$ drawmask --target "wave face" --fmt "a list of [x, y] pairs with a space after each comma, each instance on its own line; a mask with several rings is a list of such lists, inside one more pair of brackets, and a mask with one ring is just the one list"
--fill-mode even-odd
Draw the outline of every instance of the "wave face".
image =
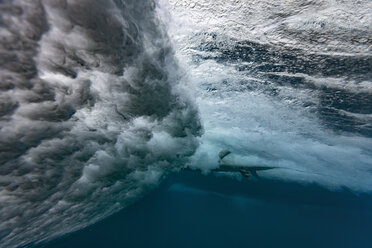
[[247, 1], [231, 0], [225, 1], [163, 0], [161, 4], [162, 17], [168, 24], [168, 32], [176, 47], [177, 55], [189, 73], [189, 86], [194, 92], [205, 132], [201, 140], [201, 145], [193, 158], [192, 166], [206, 170], [216, 167], [218, 163], [216, 154], [223, 149], [229, 149], [234, 155], [234, 162], [238, 164], [263, 164], [283, 168], [259, 173], [263, 177], [319, 184], [335, 190], [347, 187], [355, 192], [372, 192], [372, 44], [372, 1], [273, 1], [259, 0]]
[[196, 106], [189, 99], [180, 83], [182, 72], [178, 67], [167, 35], [157, 16], [154, 2], [145, 0], [128, 1], [112, 0], [34, 0], [6, 0], [0, 2], [0, 65], [0, 124], [0, 247], [21, 246], [46, 240], [81, 228], [97, 221], [124, 207], [156, 185], [166, 172], [185, 164], [198, 146], [197, 136], [202, 133]]

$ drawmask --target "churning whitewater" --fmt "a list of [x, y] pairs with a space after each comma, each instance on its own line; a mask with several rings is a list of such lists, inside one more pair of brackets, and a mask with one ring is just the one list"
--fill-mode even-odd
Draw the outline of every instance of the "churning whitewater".
[[161, 4], [162, 18], [168, 24], [168, 32], [176, 48], [177, 56], [187, 70], [189, 86], [194, 92], [205, 132], [201, 140], [201, 144], [192, 160], [191, 167], [209, 170], [218, 167], [218, 152], [226, 148], [232, 152], [234, 163], [238, 165], [258, 164], [282, 168], [260, 173], [268, 178], [320, 184], [330, 189], [348, 188], [356, 192], [372, 192], [372, 70], [372, 1], [343, 1], [339, 0], [323, 1], [279, 1], [257, 0], [251, 1], [231, 0], [227, 1], [163, 0]]
[[13, 247], [41, 241], [84, 227], [117, 211], [156, 185], [165, 172], [184, 165], [195, 150], [198, 143], [196, 137], [202, 133], [196, 108], [188, 99], [179, 83], [180, 74], [168, 38], [154, 11], [155, 5], [150, 1], [90, 1], [86, 0], [66, 1], [24, 1], [6, 1], [1, 3], [1, 115], [0, 148], [1, 153], [0, 182], [0, 247]]
[[6, 0], [0, 3], [0, 247], [14, 247], [39, 243], [92, 224], [125, 207], [156, 186], [166, 173], [187, 166], [208, 172], [218, 167], [218, 153], [225, 148], [231, 151], [231, 157], [237, 165], [261, 164], [280, 168], [260, 174], [262, 178], [318, 184], [335, 190], [346, 187], [355, 192], [372, 192], [372, 25], [372, 1], [326, 1], [210, 0], [161, 0], [157, 2], [145, 0]]

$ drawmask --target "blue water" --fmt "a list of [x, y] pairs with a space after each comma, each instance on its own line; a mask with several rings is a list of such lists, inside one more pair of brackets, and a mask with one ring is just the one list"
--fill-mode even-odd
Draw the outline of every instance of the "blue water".
[[77, 247], [180, 247], [300, 247], [343, 247], [364, 248], [371, 247], [372, 238], [370, 234], [372, 229], [372, 196], [364, 195], [356, 195], [345, 190], [337, 192], [332, 192], [315, 185], [304, 186], [299, 184], [262, 180], [258, 181], [243, 180], [238, 182], [234, 179], [222, 178], [211, 175], [206, 176], [191, 172], [183, 172], [178, 174], [173, 174], [160, 185], [158, 189], [148, 195], [143, 199], [130, 207], [99, 223], [78, 232], [74, 233], [42, 246], [48, 248]]

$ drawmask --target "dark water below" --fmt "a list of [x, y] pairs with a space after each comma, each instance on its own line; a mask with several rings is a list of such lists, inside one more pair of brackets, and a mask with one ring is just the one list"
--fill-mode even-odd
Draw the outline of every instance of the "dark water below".
[[90, 227], [43, 245], [48, 248], [77, 247], [163, 247], [214, 247], [339, 247], [367, 248], [372, 246], [372, 196], [364, 195], [355, 195], [346, 189], [341, 192], [331, 192], [315, 185], [304, 186], [299, 184], [282, 182], [245, 180], [239, 181], [233, 179], [217, 177], [212, 175], [206, 176], [191, 172], [183, 172], [169, 177], [153, 192], [137, 203], [107, 219]]

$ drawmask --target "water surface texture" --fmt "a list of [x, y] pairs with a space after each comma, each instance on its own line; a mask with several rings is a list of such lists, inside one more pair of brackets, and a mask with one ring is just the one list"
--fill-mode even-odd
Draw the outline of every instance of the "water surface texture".
[[[344, 0], [293, 1], [245, 0], [157, 0], [3, 0], [0, 6], [0, 247], [46, 246], [51, 247], [234, 247], [250, 244], [254, 247], [367, 247], [371, 240], [367, 232], [371, 227], [372, 157], [372, 2]], [[259, 172], [260, 179], [244, 178], [238, 173], [209, 173], [218, 167], [218, 152], [228, 148], [231, 162], [240, 166], [256, 164], [278, 168]], [[187, 166], [208, 175], [180, 170]]]

